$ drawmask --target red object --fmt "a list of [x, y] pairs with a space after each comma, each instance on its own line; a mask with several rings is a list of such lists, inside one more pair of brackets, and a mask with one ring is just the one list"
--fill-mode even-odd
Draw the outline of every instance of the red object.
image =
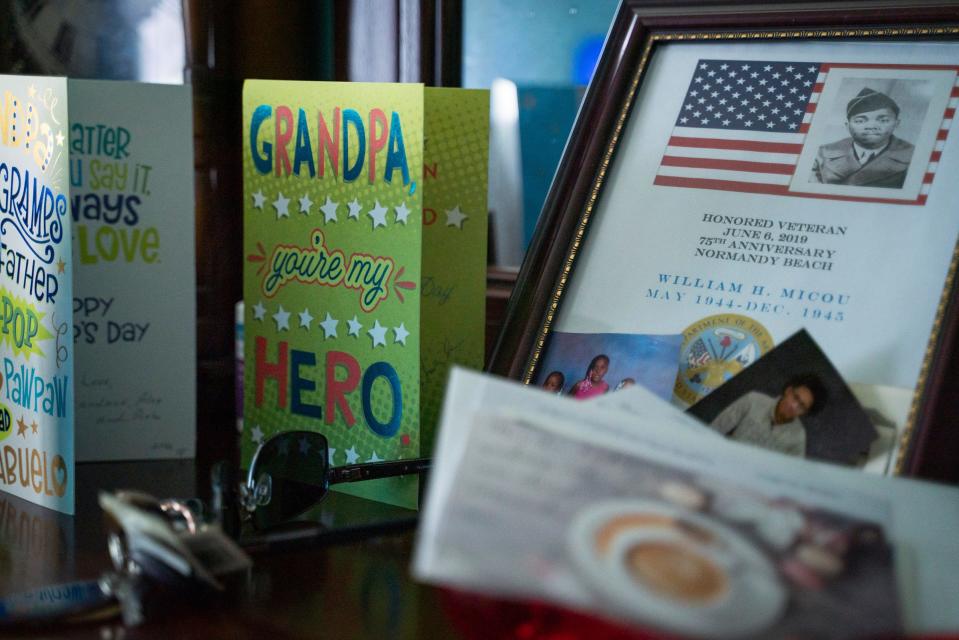
[[441, 599], [445, 612], [463, 637], [470, 640], [678, 640], [678, 636], [626, 625], [540, 601], [500, 599], [457, 590], [443, 589]]

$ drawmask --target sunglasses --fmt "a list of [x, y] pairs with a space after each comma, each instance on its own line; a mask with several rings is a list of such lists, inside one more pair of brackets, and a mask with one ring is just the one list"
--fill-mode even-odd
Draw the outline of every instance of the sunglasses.
[[305, 431], [287, 431], [273, 435], [258, 447], [251, 462], [245, 483], [241, 485], [240, 500], [246, 515], [256, 530], [263, 531], [289, 522], [323, 500], [331, 485], [421, 473], [430, 470], [430, 458], [424, 458], [357, 464], [334, 467], [329, 465], [328, 441], [322, 434]]

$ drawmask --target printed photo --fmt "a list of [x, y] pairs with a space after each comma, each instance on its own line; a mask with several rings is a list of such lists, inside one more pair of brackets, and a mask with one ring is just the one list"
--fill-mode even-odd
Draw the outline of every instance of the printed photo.
[[[889, 95], [896, 93], [897, 80], [881, 81], [892, 87], [883, 91], [874, 89], [880, 82], [850, 79], [845, 82], [866, 85], [845, 104], [845, 124], [848, 134], [839, 140], [819, 146], [809, 182], [902, 189], [915, 149], [912, 143], [894, 135], [904, 117], [908, 122], [923, 114], [907, 113], [902, 115], [899, 103]], [[840, 108], [832, 108], [831, 113], [838, 121]]]
[[828, 461], [850, 466], [864, 466], [875, 453], [873, 446], [879, 436], [877, 429], [842, 378], [809, 334], [804, 329], [783, 342], [736, 376], [690, 408], [688, 412], [721, 434], [732, 440], [799, 457]]
[[822, 89], [818, 101], [809, 105], [812, 115], [807, 135], [790, 190], [849, 197], [889, 199], [920, 204], [931, 187], [935, 173], [934, 146], [939, 130], [949, 126], [944, 112], [956, 77], [956, 69], [902, 69], [895, 66], [867, 69], [846, 65], [829, 65], [819, 79]]
[[556, 332], [551, 335], [550, 347], [539, 369], [537, 384], [552, 393], [586, 399], [638, 384], [667, 400], [671, 397], [676, 374], [681, 339], [681, 335], [655, 335], [607, 333], [589, 334]]

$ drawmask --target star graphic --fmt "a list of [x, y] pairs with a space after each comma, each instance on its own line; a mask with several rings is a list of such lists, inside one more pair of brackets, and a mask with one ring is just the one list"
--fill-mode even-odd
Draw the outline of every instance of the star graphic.
[[23, 419], [22, 415], [17, 421], [18, 429], [17, 434], [26, 438], [26, 434], [27, 426]]
[[64, 137], [62, 133], [59, 130], [56, 136], [56, 142], [57, 146], [63, 146]]
[[289, 216], [288, 206], [291, 199], [283, 197], [282, 192], [279, 192], [276, 200], [272, 204], [277, 212], [277, 219]]
[[310, 214], [310, 210], [313, 204], [312, 200], [307, 196], [309, 195], [305, 195], [299, 199], [299, 212], [308, 215]]
[[394, 328], [395, 334], [395, 342], [402, 343], [405, 347], [406, 343], [406, 338], [411, 334], [405, 327], [405, 323], [401, 323], [400, 325]]
[[376, 199], [374, 208], [367, 213], [372, 218], [373, 224], [372, 228], [374, 229], [378, 226], [386, 226], [386, 214], [388, 210], [380, 204]]
[[373, 328], [367, 331], [372, 339], [372, 345], [375, 349], [375, 346], [380, 345], [386, 346], [386, 336], [387, 328], [381, 325], [378, 320], [376, 320]]
[[328, 449], [328, 463], [331, 467], [335, 465], [334, 459], [334, 455], [337, 450], [337, 449], [331, 447], [329, 448]]
[[398, 223], [402, 222], [404, 225], [407, 224], [410, 211], [403, 202], [400, 206], [394, 208], [395, 212], [395, 221]]
[[253, 308], [254, 315], [254, 319], [261, 321], [264, 319], [265, 314], [266, 310], [261, 301], [260, 300]]
[[278, 331], [284, 330], [289, 330], [289, 319], [290, 313], [283, 309], [282, 305], [279, 305], [278, 311], [272, 316], [276, 323]]
[[354, 219], [359, 220], [359, 215], [362, 210], [362, 206], [356, 198], [348, 204], [349, 210], [348, 217]]
[[355, 445], [353, 445], [345, 452], [346, 456], [346, 464], [355, 464], [359, 457], [359, 456], [355, 449]]
[[379, 462], [384, 460], [378, 456], [375, 451], [373, 451], [370, 458], [369, 458], [367, 462]]
[[302, 436], [299, 441], [299, 451], [303, 456], [307, 455], [311, 445], [305, 436]]
[[298, 314], [300, 321], [300, 327], [305, 327], [308, 331], [310, 328], [310, 326], [314, 318], [309, 312], [308, 309], [303, 309], [305, 310]]
[[252, 430], [251, 434], [251, 438], [254, 443], [258, 445], [262, 444], [264, 439], [264, 435], [262, 430], [257, 423]]
[[337, 337], [337, 325], [339, 320], [333, 318], [329, 312], [327, 312], [326, 317], [323, 322], [320, 323], [324, 331], [326, 339], [333, 337]]
[[265, 197], [261, 190], [259, 190], [253, 194], [254, 207], [259, 209], [263, 209], [265, 202]]
[[36, 88], [32, 83], [28, 89], [28, 93], [31, 98], [35, 97], [37, 92]]
[[320, 208], [324, 215], [324, 219], [327, 223], [331, 221], [335, 222], [338, 221], [337, 214], [338, 203], [331, 200], [330, 196], [327, 196], [325, 204]]
[[57, 268], [58, 274], [62, 274], [65, 273], [65, 268], [66, 264], [62, 258], [62, 256], [57, 263]]
[[363, 326], [358, 320], [357, 316], [355, 314], [352, 319], [348, 321], [348, 335], [351, 335], [355, 337], [359, 337], [359, 333]]
[[461, 211], [458, 206], [458, 205], [451, 210], [446, 211], [447, 219], [446, 226], [453, 226], [462, 229], [463, 222], [468, 216]]
[[37, 434], [38, 432], [38, 424], [34, 421], [33, 421], [30, 426], [31, 429], [33, 434]]

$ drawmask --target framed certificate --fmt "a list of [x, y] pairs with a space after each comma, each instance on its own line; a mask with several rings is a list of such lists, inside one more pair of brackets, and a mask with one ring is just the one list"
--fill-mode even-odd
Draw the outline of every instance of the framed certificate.
[[887, 467], [896, 473], [939, 477], [956, 471], [946, 456], [955, 455], [958, 443], [950, 424], [959, 381], [953, 374], [956, 326], [954, 277], [959, 229], [959, 135], [950, 131], [959, 97], [959, 7], [945, 3], [833, 2], [792, 3], [644, 2], [624, 0], [608, 35], [604, 52], [577, 119], [507, 311], [506, 322], [490, 364], [491, 371], [537, 384], [545, 383], [544, 366], [558, 334], [673, 336], [679, 343], [672, 402], [690, 406], [791, 335], [805, 328], [887, 434]]

